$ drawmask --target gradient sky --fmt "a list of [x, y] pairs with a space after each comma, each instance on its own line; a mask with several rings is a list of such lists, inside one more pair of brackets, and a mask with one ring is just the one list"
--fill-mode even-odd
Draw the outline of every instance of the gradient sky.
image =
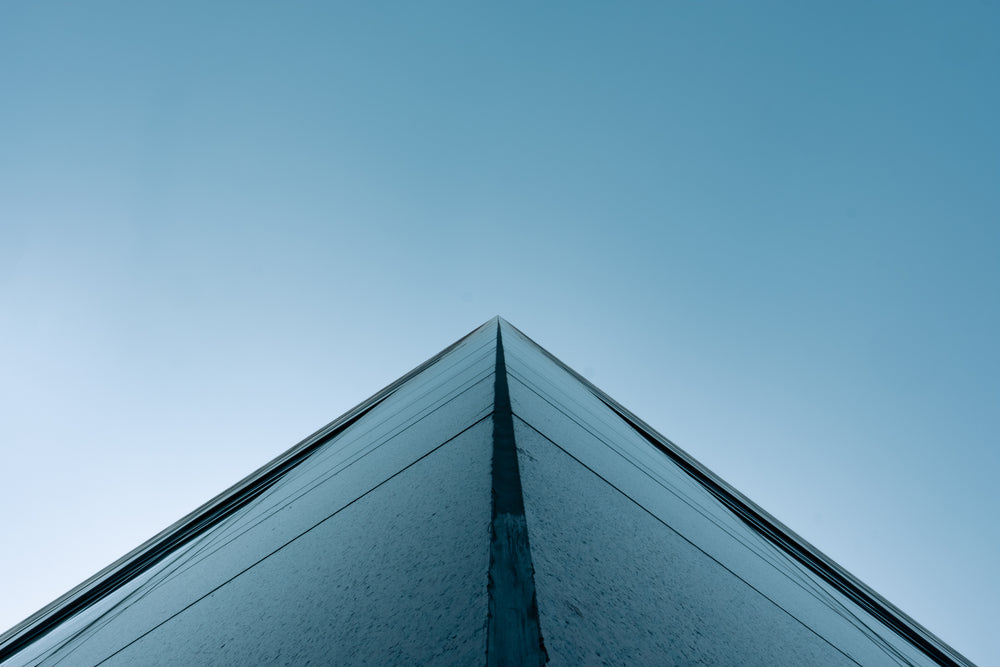
[[996, 631], [1000, 544], [996, 482], [1000, 466], [1000, 6], [996, 2], [773, 2], [537, 3], [15, 2], [0, 5], [0, 506], [0, 630], [9, 627], [495, 314], [501, 314], [969, 658], [1000, 665]]

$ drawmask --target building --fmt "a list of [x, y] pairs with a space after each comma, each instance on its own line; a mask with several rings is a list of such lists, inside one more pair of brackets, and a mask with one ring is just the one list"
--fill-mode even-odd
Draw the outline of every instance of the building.
[[2, 636], [0, 662], [7, 664], [544, 664], [642, 664], [881, 665], [970, 664], [967, 660], [820, 553], [505, 321], [496, 317]]

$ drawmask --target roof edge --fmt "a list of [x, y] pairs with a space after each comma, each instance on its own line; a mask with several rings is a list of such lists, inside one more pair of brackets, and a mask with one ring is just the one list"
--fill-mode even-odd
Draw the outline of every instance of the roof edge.
[[741, 518], [787, 554], [804, 565], [871, 613], [895, 631], [914, 643], [930, 657], [941, 664], [976, 667], [971, 661], [919, 623], [733, 487], [677, 445], [649, 425], [509, 322], [499, 318], [536, 347], [561, 368], [570, 373], [621, 418], [659, 450], [676, 462], [693, 478]]
[[55, 600], [0, 635], [0, 661], [5, 660], [46, 634], [64, 620], [94, 604], [116, 588], [128, 582], [256, 497], [309, 456], [320, 446], [343, 431], [394, 393], [397, 389], [449, 353], [470, 337], [498, 320], [498, 315], [484, 323], [337, 418], [141, 544]]

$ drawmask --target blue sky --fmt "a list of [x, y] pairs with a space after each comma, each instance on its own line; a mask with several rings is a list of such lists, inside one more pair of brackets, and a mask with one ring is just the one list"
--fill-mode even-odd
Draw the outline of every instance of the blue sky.
[[501, 314], [974, 661], [1000, 664], [994, 626], [1000, 536], [994, 487], [1000, 468], [1000, 128], [1000, 9], [995, 3], [577, 3], [478, 5], [451, 3], [133, 3], [9, 2], [0, 9], [0, 427], [5, 527], [0, 560], [0, 625], [7, 628], [496, 313]]

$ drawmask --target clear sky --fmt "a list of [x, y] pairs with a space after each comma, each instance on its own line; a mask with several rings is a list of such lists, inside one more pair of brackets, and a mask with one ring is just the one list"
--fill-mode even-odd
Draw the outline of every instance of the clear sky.
[[493, 315], [501, 314], [975, 662], [1000, 664], [996, 630], [1000, 548], [996, 479], [1000, 469], [1000, 9], [996, 2], [715, 2], [585, 3], [71, 2], [14, 0], [0, 5], [0, 457], [0, 627], [9, 627]]

